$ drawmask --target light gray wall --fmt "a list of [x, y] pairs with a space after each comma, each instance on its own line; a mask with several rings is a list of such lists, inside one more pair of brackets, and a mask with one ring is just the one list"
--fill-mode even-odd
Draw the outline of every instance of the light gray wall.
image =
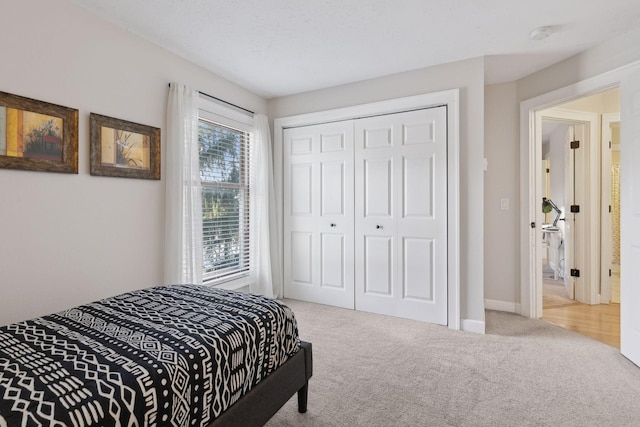
[[409, 96], [434, 92], [456, 88], [460, 88], [460, 204], [461, 216], [460, 221], [461, 241], [460, 245], [461, 269], [461, 318], [471, 320], [484, 321], [483, 251], [483, 202], [484, 88], [484, 59], [478, 58], [384, 77], [306, 93], [273, 99], [268, 102], [269, 116], [272, 119]]
[[529, 99], [604, 73], [611, 70], [624, 66], [640, 59], [640, 50], [637, 45], [640, 38], [640, 27], [637, 30], [624, 34], [600, 44], [588, 50], [517, 81], [518, 93], [518, 102]]
[[[519, 216], [519, 142], [517, 136], [518, 111], [516, 107], [516, 83], [512, 82], [485, 86], [485, 156], [488, 162], [488, 168], [485, 173], [484, 192], [484, 248], [485, 258], [484, 275], [486, 299], [514, 304], [519, 302], [519, 258], [519, 254], [515, 249], [519, 244], [518, 220]], [[501, 201], [504, 197], [509, 199], [509, 210], [501, 210]]]
[[0, 90], [19, 95], [79, 109], [79, 175], [0, 169], [0, 325], [46, 314], [122, 292], [163, 283], [164, 223], [164, 181], [95, 177], [89, 176], [89, 113], [93, 112], [161, 128], [163, 154], [165, 150], [167, 83], [179, 81], [258, 112], [267, 112], [265, 100], [117, 27], [102, 21], [64, 0], [0, 1]]

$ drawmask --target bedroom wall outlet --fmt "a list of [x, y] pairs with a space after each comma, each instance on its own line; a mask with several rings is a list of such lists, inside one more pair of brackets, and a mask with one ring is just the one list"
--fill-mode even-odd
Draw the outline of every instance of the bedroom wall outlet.
[[501, 198], [500, 203], [500, 209], [503, 210], [509, 210], [509, 198]]

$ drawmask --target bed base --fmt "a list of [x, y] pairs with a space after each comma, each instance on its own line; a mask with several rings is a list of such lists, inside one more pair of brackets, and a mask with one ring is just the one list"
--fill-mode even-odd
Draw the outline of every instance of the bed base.
[[212, 422], [208, 427], [242, 426], [244, 427], [263, 426], [297, 391], [298, 395], [298, 411], [304, 414], [307, 410], [308, 382], [312, 375], [312, 343], [301, 341], [300, 350], [282, 365], [261, 381], [257, 385]]

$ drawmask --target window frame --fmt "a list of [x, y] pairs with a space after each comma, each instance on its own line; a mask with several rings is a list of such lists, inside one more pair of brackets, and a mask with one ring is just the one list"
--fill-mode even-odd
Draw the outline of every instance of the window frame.
[[[235, 272], [231, 270], [222, 276], [214, 277], [210, 274], [206, 273], [203, 264], [203, 285], [235, 289], [246, 286], [250, 283], [251, 269], [253, 268], [252, 261], [251, 232], [250, 228], [252, 211], [251, 202], [252, 189], [250, 172], [252, 168], [250, 154], [249, 159], [245, 158], [251, 151], [251, 138], [253, 134], [253, 116], [205, 96], [201, 95], [199, 100], [198, 111], [198, 127], [202, 121], [246, 133], [247, 143], [246, 150], [241, 150], [241, 165], [244, 165], [241, 181], [245, 179], [245, 184], [222, 183], [217, 185], [209, 183], [201, 179], [201, 193], [206, 188], [234, 188], [244, 192], [246, 200], [239, 209], [249, 208], [248, 214], [241, 214], [241, 224], [247, 227], [241, 227], [240, 232], [243, 236], [239, 240], [249, 246], [248, 250], [241, 250], [241, 256], [248, 255], [247, 266]], [[204, 250], [204, 237], [203, 239], [203, 252]]]

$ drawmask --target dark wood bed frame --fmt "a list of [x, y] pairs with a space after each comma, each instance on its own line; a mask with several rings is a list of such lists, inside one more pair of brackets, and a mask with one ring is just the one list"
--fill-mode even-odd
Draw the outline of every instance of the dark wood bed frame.
[[297, 391], [298, 395], [298, 409], [299, 413], [305, 413], [307, 408], [308, 382], [312, 375], [312, 344], [302, 341], [298, 352], [258, 384], [211, 423], [208, 427], [241, 426], [246, 427], [263, 426]]

